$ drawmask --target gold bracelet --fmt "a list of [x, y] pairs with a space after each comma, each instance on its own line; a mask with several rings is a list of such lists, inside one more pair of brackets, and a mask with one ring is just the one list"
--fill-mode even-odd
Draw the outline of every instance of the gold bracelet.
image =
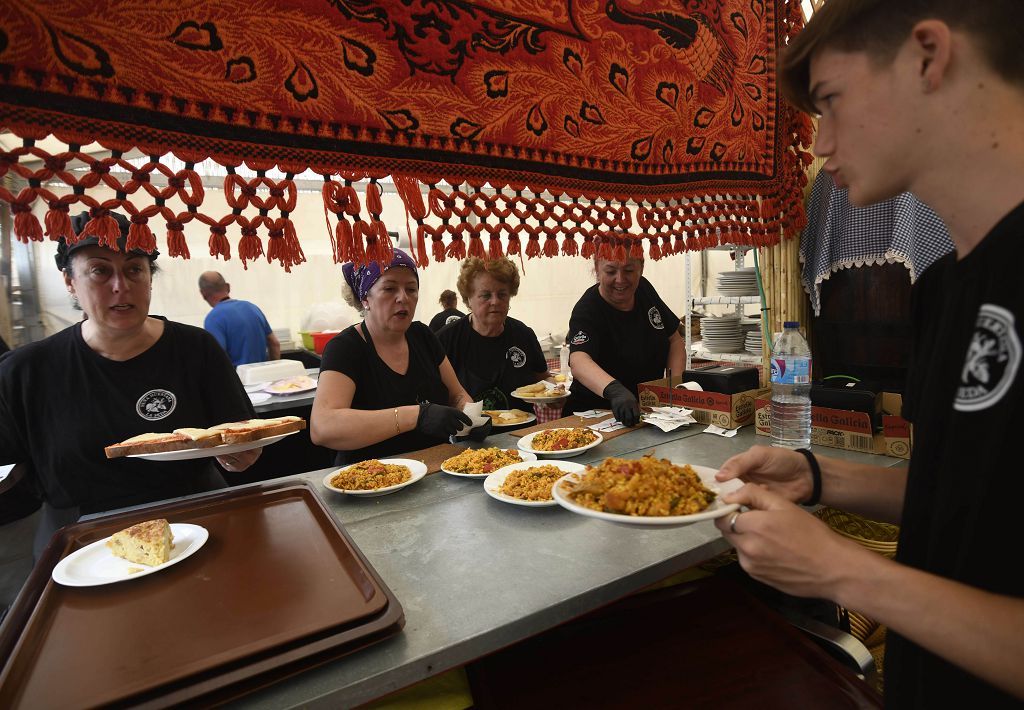
[[395, 421], [396, 433], [402, 433], [400, 428], [399, 421], [399, 409], [396, 407], [394, 410], [395, 417]]

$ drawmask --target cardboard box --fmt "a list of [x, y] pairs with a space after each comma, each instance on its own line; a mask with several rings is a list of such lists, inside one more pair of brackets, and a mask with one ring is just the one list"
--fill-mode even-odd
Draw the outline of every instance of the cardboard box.
[[881, 397], [883, 434], [885, 443], [885, 453], [890, 456], [909, 460], [913, 442], [912, 424], [900, 416], [902, 409], [902, 396], [899, 394], [882, 392]]
[[713, 424], [729, 430], [753, 422], [755, 401], [760, 397], [770, 397], [770, 389], [761, 388], [733, 394], [726, 394], [704, 391], [695, 391], [679, 388], [670, 388], [667, 378], [641, 383], [638, 387], [639, 401], [642, 406], [662, 406], [671, 405], [692, 409], [694, 418], [701, 424]]
[[[883, 432], [875, 432], [871, 415], [863, 412], [812, 406], [812, 423], [811, 440], [812, 444], [868, 453], [884, 454], [899, 458], [909, 459], [912, 446], [912, 426], [901, 417], [902, 397], [898, 394], [883, 392], [876, 396], [876, 411], [881, 413]], [[757, 435], [771, 436], [770, 389], [766, 395], [758, 398], [755, 404], [755, 426]]]

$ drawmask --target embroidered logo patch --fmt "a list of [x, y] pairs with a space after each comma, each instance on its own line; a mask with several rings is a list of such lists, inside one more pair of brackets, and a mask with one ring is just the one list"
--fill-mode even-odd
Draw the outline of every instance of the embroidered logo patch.
[[581, 330], [574, 334], [570, 340], [570, 344], [575, 345], [580, 345], [585, 343], [589, 341], [589, 338], [585, 332]]
[[525, 352], [517, 346], [512, 346], [507, 352], [506, 356], [512, 363], [515, 368], [520, 368], [525, 365], [527, 360]]
[[961, 380], [954, 403], [954, 409], [961, 411], [975, 411], [987, 408], [999, 402], [1014, 382], [1021, 358], [1021, 345], [1015, 329], [1015, 320], [1013, 314], [1004, 308], [991, 304], [982, 304], [979, 310], [974, 331], [967, 352], [961, 373]]
[[462, 316], [452, 315], [447, 317], [445, 321], [445, 325], [447, 325], [459, 320], [463, 317]]
[[664, 324], [660, 312], [656, 307], [652, 307], [648, 312], [648, 317], [651, 325], [656, 329], [664, 329]]
[[176, 407], [176, 397], [172, 392], [161, 389], [153, 389], [142, 395], [137, 402], [136, 409], [140, 417], [150, 421], [157, 421], [170, 415]]

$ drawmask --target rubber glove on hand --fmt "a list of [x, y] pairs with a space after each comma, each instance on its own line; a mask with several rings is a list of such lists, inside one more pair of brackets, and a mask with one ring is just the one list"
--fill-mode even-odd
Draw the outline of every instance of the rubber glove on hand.
[[458, 432], [463, 426], [471, 425], [472, 421], [469, 416], [453, 407], [431, 403], [420, 404], [420, 410], [417, 421], [416, 430], [420, 432], [439, 439], [447, 439]]
[[637, 400], [630, 390], [617, 380], [613, 380], [604, 388], [603, 397], [608, 400], [615, 418], [623, 424], [630, 427], [636, 425], [640, 420], [640, 408]]
[[472, 429], [463, 437], [457, 437], [457, 439], [469, 439], [478, 442], [482, 442], [491, 433], [492, 427], [492, 422], [489, 418], [487, 422]]

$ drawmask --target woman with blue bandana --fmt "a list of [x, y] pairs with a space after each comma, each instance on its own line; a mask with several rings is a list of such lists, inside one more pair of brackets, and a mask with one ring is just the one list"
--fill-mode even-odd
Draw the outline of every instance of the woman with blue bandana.
[[419, 293], [419, 280], [415, 263], [403, 250], [395, 249], [392, 261], [382, 267], [378, 261], [358, 267], [350, 263], [343, 265], [345, 298], [364, 314], [363, 322], [346, 329], [328, 343], [323, 354], [320, 379], [310, 424], [312, 442], [337, 450], [336, 465], [340, 465], [413, 451], [445, 442], [472, 420], [460, 410], [471, 400], [458, 379], [437, 338], [426, 325], [414, 320]]

